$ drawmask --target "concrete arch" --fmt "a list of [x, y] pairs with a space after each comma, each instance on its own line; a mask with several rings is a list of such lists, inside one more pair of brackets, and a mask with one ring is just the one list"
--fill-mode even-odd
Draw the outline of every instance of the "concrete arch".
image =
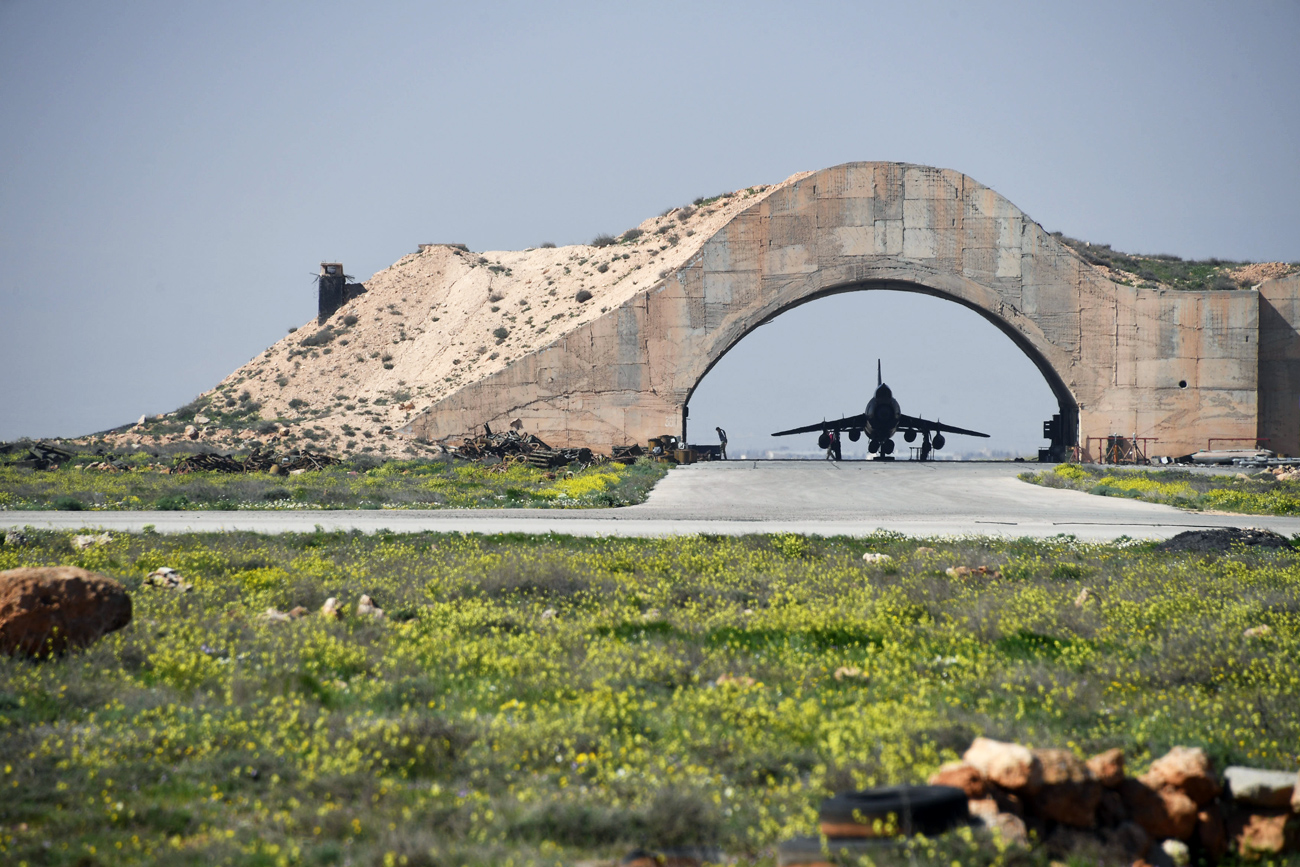
[[1258, 292], [1145, 289], [1112, 282], [999, 194], [957, 171], [901, 163], [861, 162], [824, 169], [762, 195], [704, 242], [685, 263], [617, 306], [497, 372], [446, 397], [412, 422], [408, 432], [439, 440], [515, 419], [553, 445], [618, 446], [681, 430], [685, 403], [705, 372], [746, 333], [784, 310], [823, 295], [865, 286], [895, 286], [963, 303], [999, 327], [1036, 363], [1067, 412], [1069, 440], [1086, 445], [1090, 436], [1154, 437], [1158, 454], [1181, 454], [1204, 446], [1209, 437], [1253, 437], [1258, 434], [1259, 307]]
[[[1006, 318], [994, 314], [986, 307], [973, 303], [965, 297], [956, 297], [945, 291], [922, 285], [892, 281], [870, 281], [835, 286], [815, 292], [786, 304], [759, 321], [738, 337], [726, 336], [731, 341], [719, 349], [715, 347], [707, 354], [707, 365], [686, 395], [684, 405], [688, 408], [695, 391], [714, 366], [753, 331], [797, 307], [835, 295], [858, 291], [889, 290], [922, 294], [956, 303], [975, 312], [1009, 338], [1035, 366], [1043, 377], [1058, 403], [1058, 410], [1065, 424], [1070, 445], [1074, 444], [1071, 435], [1077, 429], [1078, 405], [1068, 386], [1059, 376], [1041, 341], [1027, 338], [1024, 332], [1016, 329]], [[689, 428], [688, 420], [683, 426], [683, 438]]]

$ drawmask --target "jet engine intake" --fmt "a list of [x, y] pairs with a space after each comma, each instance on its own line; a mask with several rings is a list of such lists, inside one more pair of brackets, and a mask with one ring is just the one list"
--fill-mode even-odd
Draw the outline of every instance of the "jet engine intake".
[[861, 430], [855, 428], [850, 430], [848, 434], [849, 438], [852, 442], [856, 442], [860, 439], [862, 432]]
[[895, 444], [892, 439], [882, 441], [880, 445], [882, 454], [887, 455], [892, 454], [894, 450]]
[[831, 438], [828, 432], [823, 431], [819, 436], [818, 441], [818, 447], [822, 449], [830, 448]]
[[909, 430], [904, 432], [904, 438], [906, 442], [911, 443], [915, 441], [918, 433], [914, 430]]
[[932, 443], [932, 447], [936, 450], [942, 449], [946, 441], [941, 433], [934, 436]]

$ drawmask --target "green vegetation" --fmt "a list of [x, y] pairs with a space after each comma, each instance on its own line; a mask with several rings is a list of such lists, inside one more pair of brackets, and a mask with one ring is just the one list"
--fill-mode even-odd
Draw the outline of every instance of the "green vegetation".
[[632, 466], [608, 464], [575, 470], [543, 471], [519, 463], [493, 466], [450, 460], [391, 461], [375, 468], [346, 464], [296, 475], [240, 474], [205, 472], [169, 475], [147, 469], [148, 455], [140, 454], [119, 462], [128, 469], [114, 472], [75, 468], [99, 460], [96, 456], [81, 457], [49, 472], [0, 465], [0, 511], [27, 509], [92, 510], [185, 510], [415, 508], [577, 508], [623, 506], [641, 502], [667, 471], [669, 466], [644, 460]]
[[[1300, 554], [1289, 549], [1240, 549], [1218, 557], [1159, 553], [1146, 545], [1085, 545], [1064, 536], [1044, 541], [967, 540], [927, 544], [888, 534], [856, 540], [783, 536], [641, 540], [324, 533], [297, 535], [119, 535], [100, 546], [74, 552], [68, 533], [29, 531], [25, 545], [0, 545], [0, 567], [75, 563], [125, 582], [134, 599], [134, 622], [82, 653], [38, 663], [0, 657], [0, 862], [8, 864], [568, 864], [591, 857], [617, 858], [636, 845], [714, 844], [744, 864], [770, 864], [777, 840], [813, 830], [818, 799], [831, 791], [886, 782], [919, 781], [981, 734], [1036, 746], [1067, 746], [1081, 753], [1122, 746], [1134, 772], [1175, 744], [1201, 745], [1219, 762], [1294, 770], [1300, 738]], [[354, 609], [361, 594], [371, 595], [387, 617], [272, 621], [259, 617], [268, 607], [319, 610], [328, 596]], [[1047, 863], [1047, 856], [1003, 853], [974, 837], [951, 863]], [[143, 576], [163, 565], [178, 569], [195, 589], [182, 593], [143, 586]], [[945, 568], [996, 565], [1000, 573], [948, 579]], [[893, 560], [866, 564], [865, 551], [886, 552]]]
[[1099, 244], [1080, 241], [1055, 231], [1053, 237], [1070, 247], [1089, 263], [1131, 273], [1147, 283], [1160, 283], [1177, 289], [1216, 290], [1251, 289], [1251, 280], [1235, 277], [1233, 271], [1249, 263], [1223, 260], [1213, 258], [1206, 260], [1186, 260], [1170, 254], [1143, 255], [1122, 253], [1113, 250], [1109, 244]]
[[1300, 515], [1300, 482], [1278, 479], [1270, 473], [1259, 472], [1252, 475], [1220, 473], [1210, 474], [1178, 470], [1127, 470], [1108, 467], [1062, 464], [1054, 470], [1020, 474], [1019, 479], [1042, 486], [1078, 490], [1097, 495], [1125, 497], [1196, 510], [1207, 510], [1266, 515]]

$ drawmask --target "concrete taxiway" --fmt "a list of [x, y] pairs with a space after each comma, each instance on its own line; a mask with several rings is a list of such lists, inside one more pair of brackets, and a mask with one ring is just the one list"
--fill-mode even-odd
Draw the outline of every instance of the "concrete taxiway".
[[1300, 518], [1196, 513], [1149, 503], [1039, 487], [1017, 480], [1017, 474], [1038, 468], [1033, 464], [945, 462], [924, 463], [729, 461], [674, 468], [642, 505], [615, 509], [558, 510], [554, 509], [446, 510], [94, 512], [0, 511], [0, 527], [79, 528], [137, 531], [150, 524], [160, 532], [202, 531], [311, 532], [314, 528], [393, 532], [534, 533], [624, 536], [660, 536], [694, 534], [798, 533], [863, 536], [882, 530], [917, 536], [985, 535], [1042, 537], [1065, 534], [1096, 541], [1120, 538], [1167, 538], [1188, 529], [1233, 526], [1264, 527], [1286, 535], [1300, 534]]

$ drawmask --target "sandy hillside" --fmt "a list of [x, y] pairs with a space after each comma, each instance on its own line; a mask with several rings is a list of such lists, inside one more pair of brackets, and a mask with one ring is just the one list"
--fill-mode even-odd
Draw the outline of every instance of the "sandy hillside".
[[444, 245], [426, 245], [365, 281], [367, 293], [347, 303], [322, 326], [311, 320], [238, 369], [188, 407], [108, 436], [113, 444], [194, 441], [220, 448], [247, 447], [263, 442], [317, 449], [340, 456], [364, 452], [397, 456], [425, 455], [432, 449], [393, 433], [412, 416], [459, 388], [486, 377], [521, 356], [544, 347], [657, 282], [663, 272], [675, 270], [697, 253], [704, 242], [736, 215], [774, 191], [810, 174], [800, 173], [777, 185], [757, 186], [700, 201], [647, 220], [606, 246], [580, 245], [478, 253]]

